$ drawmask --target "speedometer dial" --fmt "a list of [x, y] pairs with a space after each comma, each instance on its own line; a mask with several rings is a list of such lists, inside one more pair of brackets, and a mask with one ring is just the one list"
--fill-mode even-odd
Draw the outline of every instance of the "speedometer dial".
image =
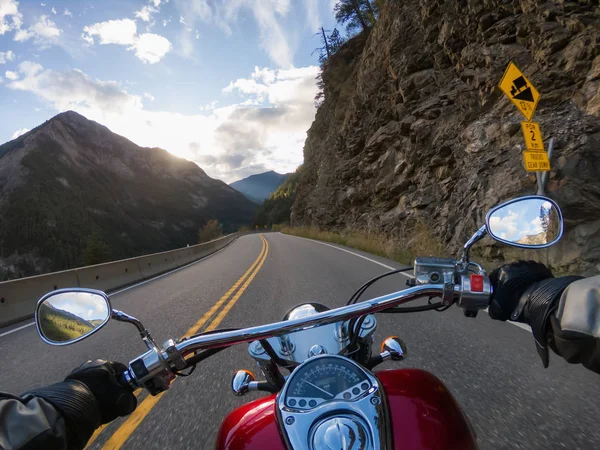
[[316, 358], [293, 373], [287, 392], [285, 403], [288, 407], [300, 409], [309, 409], [317, 406], [322, 403], [334, 400], [342, 400], [351, 401], [360, 397], [370, 389], [371, 385], [364, 373], [353, 364], [340, 358], [322, 357], [324, 358]]

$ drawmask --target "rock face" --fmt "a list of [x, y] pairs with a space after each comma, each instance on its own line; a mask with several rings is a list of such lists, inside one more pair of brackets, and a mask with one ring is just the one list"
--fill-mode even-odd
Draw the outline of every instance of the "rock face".
[[61, 114], [14, 140], [0, 146], [0, 280], [82, 266], [82, 254], [92, 234], [98, 235], [110, 248], [110, 259], [119, 259], [196, 244], [198, 230], [210, 219], [218, 219], [226, 232], [236, 231], [238, 225], [251, 223], [257, 206], [221, 181], [210, 178], [194, 163], [178, 158], [159, 148], [143, 148], [74, 112], [70, 111]]
[[[306, 139], [304, 169], [292, 215], [293, 224], [343, 229], [350, 228], [382, 232], [391, 237], [407, 238], [418, 225], [426, 224], [432, 235], [454, 254], [482, 223], [489, 208], [514, 196], [536, 193], [535, 178], [524, 170], [521, 153], [524, 143], [520, 122], [525, 120], [497, 87], [509, 62], [513, 60], [542, 94], [534, 120], [540, 123], [546, 145], [553, 136], [556, 142], [546, 193], [561, 205], [565, 218], [565, 235], [560, 243], [547, 250], [519, 252], [515, 256], [540, 259], [562, 272], [597, 273], [600, 269], [600, 19], [597, 2], [476, 0], [406, 0], [388, 2], [371, 34], [353, 39], [333, 57], [323, 75], [326, 96]], [[487, 239], [477, 246], [479, 254], [497, 262], [510, 258], [506, 248]]]

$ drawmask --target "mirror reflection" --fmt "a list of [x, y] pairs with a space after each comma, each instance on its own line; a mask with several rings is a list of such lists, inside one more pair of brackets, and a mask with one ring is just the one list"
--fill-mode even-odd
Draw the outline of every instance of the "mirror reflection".
[[498, 240], [511, 244], [517, 244], [533, 248], [550, 245], [559, 239], [562, 231], [561, 217], [557, 205], [544, 198], [525, 198], [500, 207], [491, 213], [488, 219], [488, 230], [491, 236]]
[[61, 292], [47, 298], [39, 305], [36, 318], [40, 334], [49, 341], [59, 343], [66, 343], [74, 341], [89, 334], [106, 323], [110, 315], [109, 304], [103, 296], [95, 293], [75, 291], [71, 292]]

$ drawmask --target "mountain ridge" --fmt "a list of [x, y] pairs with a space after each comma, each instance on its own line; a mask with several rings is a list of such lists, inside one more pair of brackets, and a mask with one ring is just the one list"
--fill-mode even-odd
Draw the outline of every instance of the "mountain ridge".
[[210, 219], [219, 219], [225, 232], [235, 231], [239, 226], [251, 224], [256, 206], [241, 194], [220, 180], [211, 179], [197, 164], [177, 157], [162, 149], [142, 147], [73, 111], [68, 111], [52, 118], [21, 136], [0, 146], [0, 279], [13, 278], [81, 266], [83, 249], [93, 233], [98, 234], [111, 250], [111, 260], [172, 249], [196, 243], [198, 230]]
[[256, 203], [260, 204], [278, 189], [292, 174], [292, 173], [281, 174], [274, 171], [274, 169], [263, 173], [255, 174], [234, 182], [230, 184], [231, 187], [237, 190]]

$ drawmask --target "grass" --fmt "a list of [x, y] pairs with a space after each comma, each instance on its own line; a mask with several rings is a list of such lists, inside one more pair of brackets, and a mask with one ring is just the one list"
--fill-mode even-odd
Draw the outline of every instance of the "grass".
[[325, 230], [314, 227], [293, 227], [282, 225], [273, 225], [272, 230], [292, 235], [339, 244], [391, 259], [407, 265], [412, 264], [415, 255], [424, 256], [437, 256], [444, 255], [443, 248], [438, 239], [434, 237], [428, 228], [423, 223], [418, 223], [412, 230], [408, 239], [402, 236], [389, 236], [378, 233], [353, 230], [343, 230], [339, 231]]

